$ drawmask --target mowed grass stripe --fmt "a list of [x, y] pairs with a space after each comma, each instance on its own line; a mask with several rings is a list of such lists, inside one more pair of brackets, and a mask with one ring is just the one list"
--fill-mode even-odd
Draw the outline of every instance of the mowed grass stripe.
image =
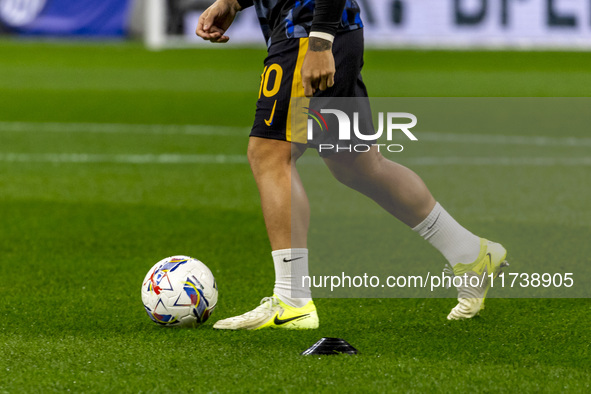
[[[0, 162], [11, 163], [109, 163], [132, 164], [248, 164], [246, 155], [204, 154], [120, 154], [116, 155], [75, 153], [55, 154], [51, 153], [43, 154], [0, 153]], [[496, 166], [591, 166], [591, 157], [575, 157], [567, 158], [545, 157], [443, 157], [418, 157], [402, 160], [404, 164], [422, 166], [459, 165]], [[304, 158], [300, 161], [306, 164], [320, 163], [319, 159], [311, 158]]]
[[40, 122], [0, 122], [0, 131], [5, 132], [50, 132], [73, 133], [83, 132], [94, 133], [114, 133], [167, 134], [173, 135], [177, 134], [200, 135], [223, 135], [234, 136], [242, 134], [250, 129], [243, 127], [199, 125], [152, 124], [135, 124], [113, 123], [98, 123]]
[[[243, 136], [251, 129], [247, 127], [229, 126], [178, 124], [147, 124], [103, 123], [35, 122], [0, 122], [0, 132], [43, 132], [76, 133], [86, 132], [91, 133], [128, 133], [174, 135], [178, 134], [182, 135], [223, 136]], [[543, 146], [591, 147], [591, 138], [577, 137], [562, 137], [528, 136], [480, 134], [470, 134], [439, 132], [431, 132], [419, 131], [415, 133], [419, 141], [449, 143], [459, 143], [482, 144]]]
[[61, 154], [54, 154], [50, 153], [44, 154], [2, 153], [0, 153], [0, 162], [14, 162], [25, 163], [29, 162], [52, 163], [111, 163], [134, 164], [213, 164], [217, 163], [222, 164], [246, 164], [247, 160], [246, 155], [229, 155], [195, 154], [191, 155], [187, 154], [121, 154], [117, 155], [101, 154], [69, 153]]
[[486, 144], [505, 145], [549, 146], [580, 147], [591, 147], [591, 138], [571, 137], [524, 136], [510, 135], [469, 134], [434, 132], [417, 132], [417, 139], [431, 142], [454, 143]]

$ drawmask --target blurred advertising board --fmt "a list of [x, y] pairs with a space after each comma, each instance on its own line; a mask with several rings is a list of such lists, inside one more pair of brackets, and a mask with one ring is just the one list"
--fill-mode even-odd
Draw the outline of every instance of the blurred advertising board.
[[86, 0], [82, 1], [64, 0], [0, 0], [0, 21], [1, 29], [5, 32], [27, 35], [70, 36], [87, 36], [114, 37], [126, 35], [127, 31], [131, 0]]
[[[591, 1], [587, 0], [357, 0], [362, 10], [362, 16], [365, 26], [366, 41], [370, 46], [450, 47], [454, 48], [473, 47], [560, 48], [591, 48]], [[253, 6], [242, 13], [228, 32], [233, 42], [256, 43], [262, 41], [262, 37]], [[185, 36], [192, 41], [199, 41], [193, 32], [201, 10], [193, 10], [185, 14]]]

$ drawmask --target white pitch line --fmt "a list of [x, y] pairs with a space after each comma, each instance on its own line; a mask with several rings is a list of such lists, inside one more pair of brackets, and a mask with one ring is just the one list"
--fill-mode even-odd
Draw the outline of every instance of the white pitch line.
[[[247, 136], [250, 130], [248, 127], [201, 125], [137, 124], [113, 123], [70, 123], [48, 122], [0, 122], [0, 132], [54, 132], [75, 133], [80, 132], [103, 133], [133, 133], [173, 135], [178, 134], [211, 136], [209, 135], [228, 136]], [[501, 145], [561, 146], [568, 147], [591, 147], [591, 138], [583, 137], [562, 137], [528, 136], [481, 134], [467, 134], [440, 132], [429, 132], [423, 131], [415, 133], [419, 141], [424, 141], [448, 143], [492, 144]]]
[[[154, 155], [150, 154], [117, 154], [113, 155], [97, 154], [72, 154], [68, 153], [60, 154], [52, 154], [0, 153], [0, 162], [11, 163], [101, 163], [128, 164], [247, 164], [247, 159], [245, 155], [169, 154]], [[419, 157], [400, 160], [403, 164], [411, 166], [440, 166], [451, 165], [474, 166], [591, 166], [591, 157], [573, 157], [567, 158], [533, 157], [528, 158], [520, 157], [492, 157], [488, 158], [472, 157]], [[302, 159], [303, 164], [312, 164], [321, 163], [321, 159], [312, 157], [306, 157]]]
[[571, 147], [591, 147], [591, 138], [579, 137], [557, 137], [535, 136], [519, 136], [497, 135], [467, 134], [436, 132], [417, 132], [416, 135], [419, 140], [436, 142], [459, 143], [497, 144], [506, 145], [562, 146]]
[[135, 133], [152, 134], [173, 135], [177, 134], [198, 135], [238, 135], [243, 134], [247, 135], [250, 129], [245, 127], [221, 126], [197, 125], [152, 124], [135, 124], [113, 123], [68, 123], [46, 122], [0, 122], [0, 132], [49, 132], [72, 133], [84, 132], [95, 133]]
[[150, 154], [116, 154], [112, 155], [102, 154], [83, 154], [85, 153], [73, 154], [69, 153], [59, 154], [44, 153], [40, 154], [6, 153], [0, 153], [0, 162], [37, 163], [106, 163], [129, 164], [247, 164], [247, 159], [245, 155], [227, 155], [221, 154], [217, 155], [163, 154], [158, 155]]
[[434, 166], [451, 165], [474, 166], [591, 166], [591, 157], [571, 157], [567, 158], [537, 157], [446, 157], [420, 157], [401, 161], [405, 164], [413, 166]]

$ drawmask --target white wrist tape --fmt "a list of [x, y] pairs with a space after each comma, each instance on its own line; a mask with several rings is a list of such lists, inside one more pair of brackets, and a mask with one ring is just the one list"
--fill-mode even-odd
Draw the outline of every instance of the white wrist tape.
[[334, 41], [334, 36], [328, 33], [320, 32], [311, 32], [309, 35], [310, 38], [314, 37], [317, 38], [323, 39], [331, 42], [332, 44]]

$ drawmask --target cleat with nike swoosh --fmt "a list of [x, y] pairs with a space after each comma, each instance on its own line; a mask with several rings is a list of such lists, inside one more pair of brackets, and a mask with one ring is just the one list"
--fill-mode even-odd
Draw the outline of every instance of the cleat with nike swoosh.
[[266, 297], [262, 299], [260, 304], [257, 308], [242, 315], [233, 317], [218, 321], [214, 324], [213, 328], [217, 329], [238, 330], [254, 330], [266, 328], [299, 329], [318, 329], [319, 321], [316, 309], [313, 301], [309, 301], [306, 305], [300, 308], [291, 307], [283, 302], [275, 295], [271, 297]]
[[[501, 245], [481, 238], [481, 249], [478, 257], [472, 264], [457, 264], [453, 267], [454, 275], [465, 277], [467, 282], [458, 287], [458, 303], [451, 311], [447, 317], [448, 320], [459, 320], [472, 318], [478, 314], [484, 307], [484, 301], [491, 284], [490, 273], [493, 273], [493, 278], [498, 277], [504, 267], [509, 265], [506, 260], [507, 250]], [[470, 283], [475, 284], [477, 281], [479, 285], [471, 286]], [[477, 277], [478, 280], [471, 280], [472, 277]]]

